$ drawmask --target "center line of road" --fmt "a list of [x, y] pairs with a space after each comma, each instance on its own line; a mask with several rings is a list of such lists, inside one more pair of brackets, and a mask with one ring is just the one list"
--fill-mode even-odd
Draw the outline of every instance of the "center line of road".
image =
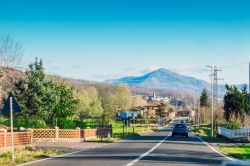
[[126, 165], [127, 166], [132, 166], [143, 158], [148, 155], [161, 145], [161, 144], [167, 140], [167, 138], [171, 135], [171, 131], [169, 134], [169, 135], [162, 140], [148, 151], [143, 154], [135, 159], [131, 162]]

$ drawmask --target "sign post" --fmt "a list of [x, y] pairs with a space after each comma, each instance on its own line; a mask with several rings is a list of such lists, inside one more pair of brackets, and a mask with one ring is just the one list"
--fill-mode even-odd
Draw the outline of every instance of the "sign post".
[[125, 131], [125, 120], [123, 120], [123, 137], [125, 133], [124, 129]]
[[13, 131], [14, 133], [13, 128], [13, 111], [12, 102], [13, 98], [11, 96], [10, 99], [10, 111], [11, 125], [11, 142], [12, 156], [12, 161], [13, 163], [15, 159], [14, 150], [14, 135]]
[[20, 112], [22, 111], [12, 92], [10, 92], [6, 102], [4, 105], [2, 112], [2, 114], [6, 116], [10, 116], [11, 122], [11, 144], [12, 158], [13, 163], [15, 159], [14, 150], [14, 134], [13, 117], [13, 112]]
[[121, 112], [120, 116], [122, 121], [124, 121], [123, 130], [123, 134], [124, 136], [125, 125], [126, 127], [126, 132], [128, 135], [128, 127], [130, 127], [130, 121], [132, 117], [133, 121], [133, 134], [135, 131], [135, 118], [138, 116], [136, 112]]
[[133, 133], [135, 133], [135, 117], [133, 115]]

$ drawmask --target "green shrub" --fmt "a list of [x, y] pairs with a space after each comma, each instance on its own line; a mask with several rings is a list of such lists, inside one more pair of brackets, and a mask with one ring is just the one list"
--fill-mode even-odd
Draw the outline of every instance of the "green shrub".
[[46, 128], [47, 126], [44, 120], [34, 120], [36, 119], [28, 121], [29, 123], [29, 127], [32, 128]]
[[9, 118], [1, 117], [0, 118], [0, 125], [10, 126], [10, 119]]
[[58, 119], [57, 124], [58, 127], [64, 129], [74, 129], [78, 126], [76, 126], [76, 122], [74, 120], [68, 119]]
[[[21, 127], [28, 128], [46, 128], [47, 126], [44, 120], [36, 119], [26, 119], [22, 118], [18, 117], [20, 118], [14, 118], [13, 123], [14, 121], [14, 127], [17, 128]], [[8, 118], [0, 117], [0, 125], [10, 126], [10, 119]]]
[[17, 127], [33, 128], [46, 128], [47, 126], [44, 120], [36, 119], [31, 119], [17, 118], [19, 119], [15, 119], [14, 122], [14, 126]]
[[235, 115], [231, 115], [228, 121], [227, 120], [226, 126], [227, 128], [235, 130], [235, 129], [239, 129], [241, 126], [240, 120], [238, 118], [237, 119]]

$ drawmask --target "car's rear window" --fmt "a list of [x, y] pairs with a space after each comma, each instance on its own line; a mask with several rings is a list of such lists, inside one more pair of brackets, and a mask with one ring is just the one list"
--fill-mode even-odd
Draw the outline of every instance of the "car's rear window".
[[186, 126], [182, 124], [177, 124], [176, 123], [175, 128], [186, 128]]

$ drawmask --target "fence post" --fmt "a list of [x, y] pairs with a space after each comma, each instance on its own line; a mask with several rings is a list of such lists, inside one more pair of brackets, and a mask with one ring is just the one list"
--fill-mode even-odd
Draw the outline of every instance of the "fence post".
[[3, 132], [3, 145], [4, 153], [6, 151], [7, 141], [7, 130], [5, 129], [1, 129], [0, 132]]
[[80, 141], [81, 139], [81, 129], [78, 127], [75, 129], [78, 130], [78, 135]]
[[33, 144], [33, 129], [30, 128], [26, 130], [29, 132], [30, 132], [30, 143]]
[[59, 127], [55, 127], [55, 139], [58, 140], [59, 136]]
[[110, 131], [111, 137], [113, 137], [113, 128], [111, 123], [110, 128], [111, 133]]

